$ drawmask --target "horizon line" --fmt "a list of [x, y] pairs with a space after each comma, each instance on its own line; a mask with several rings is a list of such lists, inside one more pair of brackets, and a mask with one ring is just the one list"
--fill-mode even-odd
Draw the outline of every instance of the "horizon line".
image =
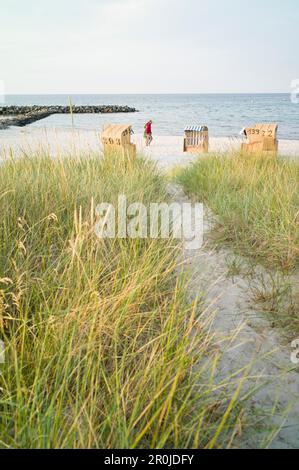
[[178, 92], [168, 93], [164, 92], [160, 93], [157, 92], [153, 93], [140, 93], [142, 92], [134, 93], [131, 92], [127, 93], [126, 92], [120, 93], [99, 93], [91, 92], [85, 93], [75, 92], [67, 93], [63, 92], [55, 93], [21, 93], [17, 93], [5, 93], [4, 97], [5, 96], [41, 96], [46, 95], [50, 96], [54, 95], [58, 96], [81, 95], [97, 95], [101, 96], [106, 95], [113, 95], [117, 96], [124, 95], [130, 95], [134, 96], [139, 95], [146, 95], [150, 96], [167, 95], [165, 96], [174, 95], [266, 95], [264, 94], [273, 95], [287, 95], [291, 92]]

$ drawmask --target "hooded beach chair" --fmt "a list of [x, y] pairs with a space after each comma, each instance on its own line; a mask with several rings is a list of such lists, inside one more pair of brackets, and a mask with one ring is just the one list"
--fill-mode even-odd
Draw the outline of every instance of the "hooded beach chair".
[[195, 153], [208, 153], [209, 149], [209, 134], [208, 127], [204, 126], [188, 126], [185, 128], [184, 147], [184, 152]]
[[269, 124], [257, 124], [251, 127], [245, 128], [242, 133], [246, 136], [247, 142], [242, 144], [242, 152], [253, 153], [277, 153], [278, 149], [278, 143], [277, 136], [278, 124], [271, 123]]
[[107, 125], [103, 130], [101, 138], [102, 143], [104, 147], [104, 153], [109, 152], [121, 152], [123, 156], [136, 157], [136, 145], [131, 143], [131, 136], [133, 133], [131, 125]]

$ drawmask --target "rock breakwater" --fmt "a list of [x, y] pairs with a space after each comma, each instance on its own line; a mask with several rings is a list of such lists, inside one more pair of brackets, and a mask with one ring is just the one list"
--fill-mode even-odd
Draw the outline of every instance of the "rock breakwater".
[[22, 127], [55, 114], [102, 114], [125, 113], [130, 113], [137, 112], [137, 109], [126, 106], [108, 105], [100, 106], [96, 105], [82, 106], [33, 106], [10, 106], [0, 107], [0, 116], [8, 117], [0, 119], [0, 129], [5, 129], [12, 126], [17, 126]]

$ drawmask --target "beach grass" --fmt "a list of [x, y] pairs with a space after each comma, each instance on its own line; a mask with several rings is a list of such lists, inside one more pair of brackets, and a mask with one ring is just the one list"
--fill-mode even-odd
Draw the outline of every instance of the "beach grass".
[[32, 157], [8, 158], [0, 167], [0, 336], [5, 346], [5, 364], [0, 366], [0, 448], [212, 448], [233, 446], [234, 438], [241, 436], [245, 405], [239, 396], [247, 371], [236, 371], [235, 376], [216, 381], [214, 374], [221, 356], [208, 327], [210, 319], [205, 317], [202, 306], [196, 302], [190, 304], [186, 299], [186, 282], [177, 272], [177, 244], [170, 240], [99, 239], [94, 233], [96, 205], [102, 202], [117, 203], [118, 194], [125, 194], [129, 202], [159, 202], [167, 198], [165, 181], [153, 164], [139, 158], [131, 163], [112, 155], [105, 157], [90, 155], [74, 158], [53, 159], [41, 154]]
[[[253, 276], [252, 297], [264, 312], [271, 317], [274, 325], [281, 326], [290, 338], [299, 330], [298, 273], [299, 263], [299, 164], [294, 160], [277, 158], [272, 155], [266, 156], [235, 153], [224, 155], [212, 155], [199, 158], [194, 164], [177, 172], [176, 179], [181, 183], [188, 194], [205, 203], [211, 210], [214, 215], [212, 236], [216, 244], [230, 246], [236, 254], [244, 257], [252, 267], [251, 279]], [[257, 273], [255, 266], [263, 265], [267, 271], [267, 275]]]
[[284, 271], [288, 271], [298, 268], [299, 262], [299, 164], [294, 161], [278, 159], [272, 156], [232, 154], [227, 156], [212, 155], [199, 159], [194, 164], [180, 172], [178, 179], [186, 191], [207, 204], [217, 217], [219, 240], [232, 243], [238, 253], [251, 257], [267, 266], [278, 267]]

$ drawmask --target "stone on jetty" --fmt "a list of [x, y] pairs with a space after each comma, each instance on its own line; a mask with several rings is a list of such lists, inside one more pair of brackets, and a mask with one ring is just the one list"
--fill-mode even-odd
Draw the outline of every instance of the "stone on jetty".
[[10, 106], [0, 107], [0, 116], [7, 116], [7, 119], [0, 119], [0, 129], [5, 129], [11, 126], [25, 126], [54, 114], [95, 114], [118, 113], [124, 113], [137, 112], [136, 108], [131, 108], [127, 106], [105, 105], [101, 106], [95, 105], [87, 106], [39, 106], [36, 105], [32, 106]]

